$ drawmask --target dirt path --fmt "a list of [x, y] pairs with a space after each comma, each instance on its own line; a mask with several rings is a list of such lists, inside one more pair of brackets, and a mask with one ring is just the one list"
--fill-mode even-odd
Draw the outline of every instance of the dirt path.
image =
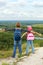
[[[43, 47], [38, 48], [35, 52], [35, 54], [32, 54], [31, 52], [30, 56], [24, 56], [23, 59], [19, 60], [17, 63], [17, 65], [43, 65]], [[13, 62], [16, 62], [14, 58], [8, 58], [6, 59], [0, 59], [0, 65], [2, 65], [2, 63], [8, 63], [9, 65], [13, 65]]]
[[39, 48], [35, 53], [36, 54], [32, 54], [28, 57], [25, 56], [25, 58], [18, 62], [17, 65], [43, 65], [43, 47]]

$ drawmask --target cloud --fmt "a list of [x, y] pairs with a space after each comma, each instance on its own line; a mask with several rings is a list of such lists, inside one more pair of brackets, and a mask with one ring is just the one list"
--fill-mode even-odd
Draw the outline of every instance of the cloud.
[[6, 2], [7, 1], [3, 0], [1, 1], [2, 5], [0, 12], [0, 14], [3, 14], [1, 16], [3, 20], [4, 16], [5, 18], [9, 19], [13, 18], [11, 19], [15, 18], [13, 19], [19, 19], [21, 16], [21, 18], [25, 18], [28, 17], [27, 11], [26, 13], [25, 10], [27, 10], [23, 8], [29, 3], [25, 0], [20, 0], [16, 1], [12, 2], [14, 1], [11, 2], [10, 0]]
[[0, 9], [5, 6], [6, 6], [6, 4], [5, 0], [0, 0]]
[[33, 5], [36, 7], [43, 7], [43, 2], [39, 2], [35, 1], [37, 2], [33, 2]]
[[6, 3], [4, 2], [0, 2], [0, 9], [1, 9], [6, 6]]
[[[35, 19], [36, 18], [37, 19], [42, 17], [43, 19], [42, 14], [43, 16], [43, 8], [42, 10], [39, 8], [43, 7], [43, 2], [41, 0], [41, 2], [38, 0], [0, 0], [0, 19]], [[38, 8], [37, 9], [37, 7], [38, 7]], [[40, 13], [41, 13], [41, 14], [40, 15]]]

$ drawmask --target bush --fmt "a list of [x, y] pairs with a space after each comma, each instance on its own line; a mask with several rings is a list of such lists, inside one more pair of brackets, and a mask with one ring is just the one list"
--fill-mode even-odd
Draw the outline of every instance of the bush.
[[3, 32], [5, 33], [0, 33], [0, 50], [4, 50], [2, 49], [7, 50], [8, 50], [8, 49], [13, 47], [13, 33], [11, 32]]

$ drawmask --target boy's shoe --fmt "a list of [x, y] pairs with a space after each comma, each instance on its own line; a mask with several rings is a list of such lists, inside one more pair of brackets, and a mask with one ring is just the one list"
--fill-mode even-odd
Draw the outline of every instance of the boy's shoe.
[[12, 58], [15, 58], [15, 56], [12, 56]]

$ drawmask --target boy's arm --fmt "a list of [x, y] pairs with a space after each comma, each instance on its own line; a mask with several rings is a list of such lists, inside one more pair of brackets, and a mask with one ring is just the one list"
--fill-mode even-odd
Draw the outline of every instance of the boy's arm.
[[20, 37], [23, 38], [23, 36], [27, 34], [27, 32], [26, 32]]
[[14, 31], [16, 29], [12, 29], [8, 28], [10, 29], [6, 28], [5, 27], [5, 31]]

